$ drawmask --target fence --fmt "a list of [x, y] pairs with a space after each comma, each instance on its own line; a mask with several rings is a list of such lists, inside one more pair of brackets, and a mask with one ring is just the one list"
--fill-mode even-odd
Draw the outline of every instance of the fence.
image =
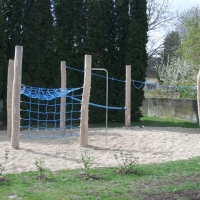
[[170, 86], [162, 85], [154, 83], [146, 83], [144, 90], [145, 98], [163, 98], [172, 99], [170, 98], [177, 99], [190, 99], [194, 100], [197, 99], [197, 87], [195, 86]]

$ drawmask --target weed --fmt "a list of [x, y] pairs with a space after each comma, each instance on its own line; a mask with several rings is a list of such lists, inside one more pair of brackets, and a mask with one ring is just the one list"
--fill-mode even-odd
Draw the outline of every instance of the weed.
[[0, 181], [1, 181], [5, 180], [3, 176], [3, 173], [5, 169], [5, 166], [9, 157], [8, 156], [10, 151], [8, 151], [10, 150], [6, 148], [5, 150], [4, 157], [4, 163], [0, 163]]
[[44, 178], [44, 173], [46, 169], [45, 170], [44, 163], [45, 163], [44, 158], [38, 158], [40, 159], [35, 159], [35, 164], [39, 173], [39, 177], [40, 179]]
[[78, 177], [81, 178], [85, 179], [86, 180], [99, 180], [99, 177], [95, 175], [91, 174], [90, 169], [92, 164], [94, 160], [94, 157], [87, 155], [87, 149], [86, 151], [85, 149], [84, 154], [81, 155], [81, 159], [83, 163], [84, 167], [84, 171], [79, 172]]
[[87, 172], [88, 172], [94, 160], [94, 157], [87, 155], [87, 149], [86, 151], [85, 149], [84, 154], [81, 155], [81, 159], [83, 163], [84, 167], [84, 171]]
[[134, 157], [133, 155], [129, 153], [124, 153], [121, 149], [118, 154], [114, 154], [115, 159], [118, 163], [118, 169], [114, 172], [122, 174], [126, 174], [137, 173], [136, 168], [138, 157]]

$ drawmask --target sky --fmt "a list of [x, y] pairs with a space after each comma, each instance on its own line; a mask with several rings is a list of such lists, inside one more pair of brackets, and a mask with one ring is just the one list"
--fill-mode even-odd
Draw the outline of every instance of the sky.
[[176, 10], [182, 11], [190, 9], [191, 7], [199, 5], [200, 7], [200, 0], [172, 0], [172, 7], [175, 11]]

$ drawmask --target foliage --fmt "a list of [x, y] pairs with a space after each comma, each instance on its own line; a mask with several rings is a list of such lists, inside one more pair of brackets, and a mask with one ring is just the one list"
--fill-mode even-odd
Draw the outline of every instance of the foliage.
[[[89, 0], [88, 3], [88, 8], [87, 27], [86, 50], [87, 54], [93, 55], [92, 56], [92, 66], [95, 68], [104, 68], [104, 64], [102, 59], [104, 56], [105, 38], [104, 29], [104, 25], [102, 17], [101, 6], [100, 2], [95, 0]], [[105, 92], [104, 92], [106, 87], [104, 79], [94, 76], [92, 76], [91, 91], [90, 101], [95, 103], [98, 104], [102, 104], [102, 102], [105, 102]], [[94, 122], [95, 121], [99, 122], [98, 121], [103, 119], [98, 119], [98, 116], [106, 116], [103, 114], [104, 110], [100, 109], [97, 115], [96, 112], [97, 114], [96, 108], [92, 107], [90, 109], [89, 115], [89, 120]], [[104, 74], [105, 76], [105, 73], [98, 72], [96, 71], [92, 71], [96, 74]]]
[[125, 174], [137, 173], [136, 166], [138, 158], [133, 156], [131, 153], [124, 153], [121, 149], [118, 154], [114, 154], [115, 160], [118, 162], [119, 166], [118, 164], [118, 169], [115, 171], [116, 173]]
[[26, 2], [23, 0], [1, 0], [0, 5], [1, 5], [0, 9], [4, 19], [4, 26], [5, 40], [7, 47], [7, 49], [6, 54], [8, 59], [13, 59], [14, 57], [15, 46], [18, 45], [22, 45], [22, 39], [23, 41], [22, 34], [24, 26], [24, 20], [23, 16], [25, 11], [24, 3]]
[[[86, 1], [72, 0], [74, 1], [58, 0], [54, 0], [54, 15], [56, 16], [55, 21], [55, 38], [56, 54], [58, 57], [59, 61], [65, 60], [67, 65], [78, 69], [83, 70], [83, 66], [84, 56], [86, 53], [85, 48], [86, 50], [86, 27], [87, 9], [87, 5]], [[77, 73], [71, 70], [67, 70], [67, 87], [71, 88], [74, 87], [80, 87], [83, 83], [83, 78], [82, 74]]]
[[26, 19], [24, 20], [23, 43], [24, 48], [23, 65], [24, 65], [23, 70], [22, 82], [27, 85], [30, 85], [38, 87], [45, 87], [49, 88], [54, 87], [60, 87], [60, 74], [58, 69], [59, 63], [56, 57], [55, 52], [55, 45], [54, 26], [53, 28], [54, 20], [52, 14], [50, 0], [46, 0], [40, 1], [30, 0], [26, 5], [26, 9], [30, 12], [26, 12], [25, 15]]
[[157, 89], [150, 90], [146, 88], [144, 90], [145, 94], [145, 98], [170, 98], [177, 99], [181, 98], [188, 99], [197, 99], [197, 91], [196, 86], [173, 86], [157, 85]]
[[200, 10], [199, 6], [195, 6], [191, 8], [187, 10], [186, 10], [179, 14], [179, 15], [176, 22], [175, 21], [176, 25], [175, 26], [177, 31], [178, 31], [181, 37], [181, 39], [185, 39], [183, 38], [186, 37], [188, 30], [189, 27], [187, 25], [188, 22], [195, 23], [200, 17]]
[[[110, 52], [105, 51], [105, 53], [107, 57], [104, 58], [104, 66], [108, 69], [109, 77], [118, 78], [116, 79], [124, 80], [125, 78], [125, 65], [127, 64], [125, 60], [126, 43], [129, 25], [130, 21], [128, 11], [129, 0], [118, 0], [114, 1], [114, 8], [110, 9], [111, 13], [110, 14], [110, 18], [111, 24], [113, 28], [113, 32], [109, 27], [111, 33], [108, 36], [106, 31], [106, 39], [111, 36], [110, 44], [106, 44], [107, 46], [110, 45], [110, 49], [109, 47]], [[124, 86], [125, 85], [120, 82], [116, 81], [109, 81], [109, 96], [108, 100], [109, 105], [115, 106], [118, 107], [118, 106], [123, 107], [125, 104], [124, 97], [125, 93], [124, 90]], [[122, 121], [124, 121], [124, 116], [121, 112], [114, 110], [109, 110], [109, 120]], [[107, 15], [104, 19], [105, 22], [107, 19]]]
[[176, 23], [176, 29], [179, 33], [181, 37], [181, 45], [178, 51], [178, 52], [182, 57], [185, 60], [195, 65], [199, 65], [200, 64], [199, 59], [200, 53], [200, 49], [198, 43], [198, 42], [200, 39], [199, 35], [200, 27], [200, 8], [199, 6], [195, 6], [191, 8], [182, 12], [178, 18], [178, 19]]
[[87, 172], [88, 172], [91, 167], [92, 164], [94, 160], [94, 157], [87, 155], [87, 150], [85, 150], [83, 155], [82, 153], [81, 155], [81, 159], [83, 163], [84, 167], [84, 171]]
[[195, 22], [191, 22], [189, 21], [185, 23], [185, 25], [187, 28], [187, 33], [185, 37], [183, 39], [181, 45], [180, 52], [182, 53], [182, 57], [186, 60], [191, 63], [194, 63], [194, 65], [200, 65], [199, 56], [200, 58], [200, 45], [199, 47], [200, 39], [200, 34], [199, 36], [200, 28], [200, 16]]
[[1, 62], [0, 71], [0, 98], [6, 97], [5, 96], [5, 82], [1, 80], [4, 80], [6, 75], [5, 71], [6, 71], [7, 62], [6, 53], [7, 48], [6, 47], [5, 37], [4, 30], [5, 24], [3, 18], [2, 13], [0, 13], [0, 64]]
[[180, 94], [178, 93], [177, 93], [176, 89], [173, 93], [173, 90], [168, 90], [167, 88], [163, 88], [162, 90], [162, 88], [153, 90], [150, 90], [145, 88], [144, 90], [145, 94], [145, 98], [180, 98]]
[[[131, 0], [133, 1], [130, 1], [130, 21], [128, 33], [126, 41], [126, 49], [125, 60], [127, 64], [131, 64], [131, 76], [133, 80], [142, 81], [140, 82], [145, 82], [145, 74], [146, 72], [148, 59], [146, 50], [147, 38], [147, 34], [148, 26], [147, 22], [146, 5], [146, 0], [139, 1], [135, 0]], [[142, 115], [142, 114], [139, 108], [142, 104], [144, 97], [144, 92], [141, 87], [139, 90], [133, 87], [132, 86], [131, 95], [131, 115], [132, 121], [137, 121]], [[136, 85], [137, 87], [137, 82]]]
[[5, 169], [5, 166], [9, 157], [8, 156], [10, 151], [8, 150], [10, 149], [5, 149], [4, 159], [4, 163], [0, 163], [0, 182], [4, 180], [3, 173]]
[[[110, 77], [122, 80], [125, 80], [125, 65], [129, 64], [133, 66], [133, 70], [134, 79], [144, 80], [146, 69], [146, 61], [147, 57], [146, 53], [147, 31], [146, 0], [141, 2], [130, 0], [106, 0], [100, 1], [92, 0], [84, 1], [74, 0], [70, 2], [65, 0], [46, 0], [40, 1], [30, 0], [26, 1], [16, 0], [2, 0], [0, 9], [6, 26], [2, 32], [6, 33], [5, 41], [8, 47], [3, 49], [8, 59], [13, 58], [15, 45], [22, 45], [24, 48], [23, 54], [22, 83], [28, 85], [42, 87], [60, 87], [60, 75], [59, 64], [61, 60], [66, 60], [68, 66], [83, 70], [84, 54], [91, 54], [93, 57], [93, 66], [107, 69]], [[114, 106], [124, 106], [124, 97], [125, 95], [123, 83], [116, 82], [112, 81], [109, 85], [109, 105]], [[99, 104], [105, 104], [105, 85], [106, 81], [97, 78], [93, 76], [91, 91], [91, 102]], [[142, 91], [134, 91], [132, 96], [138, 96], [138, 99], [132, 98], [132, 120], [139, 120], [141, 113], [139, 109], [144, 95]], [[81, 87], [83, 84], [83, 74], [69, 70], [67, 72], [67, 87]], [[96, 110], [99, 108], [91, 108], [89, 120], [93, 122], [101, 121], [105, 121], [105, 110]], [[109, 112], [109, 120], [124, 121], [124, 114], [115, 110]], [[3, 88], [6, 88], [6, 69], [3, 76]], [[103, 76], [105, 73], [98, 72]], [[132, 59], [130, 55], [134, 55]], [[5, 89], [4, 94], [7, 94]]]
[[46, 170], [44, 166], [45, 166], [44, 162], [45, 164], [44, 158], [38, 158], [40, 159], [35, 159], [35, 164], [37, 169], [39, 173], [39, 179], [43, 179], [45, 177], [44, 174], [45, 170]]
[[191, 62], [185, 61], [180, 58], [176, 56], [173, 57], [168, 59], [166, 65], [165, 62], [164, 57], [161, 57], [160, 61], [154, 66], [155, 70], [156, 70], [158, 75], [157, 75], [160, 83], [155, 90], [148, 90], [148, 88], [145, 88], [145, 97], [148, 98], [179, 98], [196, 99], [197, 94], [196, 87], [196, 77], [198, 72], [198, 68]]
[[166, 86], [192, 86], [196, 85], [196, 80], [197, 70], [196, 66], [192, 64], [177, 57], [171, 57], [173, 58], [169, 58], [167, 64], [164, 63], [164, 59], [162, 58], [161, 57], [160, 63], [155, 66], [155, 67], [157, 71], [160, 82], [162, 84]]
[[167, 64], [168, 60], [172, 59], [174, 57], [179, 55], [177, 55], [177, 51], [179, 48], [181, 43], [181, 39], [179, 33], [176, 31], [170, 31], [172, 32], [168, 33], [164, 40], [164, 44], [163, 55], [165, 64]]

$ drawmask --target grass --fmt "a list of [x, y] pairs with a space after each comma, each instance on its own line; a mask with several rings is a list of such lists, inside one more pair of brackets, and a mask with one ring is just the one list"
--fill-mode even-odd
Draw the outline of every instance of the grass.
[[145, 116], [141, 118], [141, 122], [137, 123], [138, 122], [134, 122], [133, 121], [132, 126], [141, 124], [142, 125], [152, 127], [175, 127], [192, 128], [199, 128], [199, 125], [196, 123], [194, 123], [182, 120], [176, 119], [165, 118], [155, 117], [147, 117]]
[[[192, 128], [199, 128], [199, 125], [196, 123], [194, 123], [182, 120], [176, 119], [165, 118], [155, 117], [149, 117], [145, 116], [140, 119], [140, 122], [133, 122], [132, 121], [131, 126], [142, 126], [142, 125], [146, 127], [175, 127]], [[112, 128], [113, 127], [124, 127], [124, 121], [123, 123], [113, 122], [108, 122], [108, 127]], [[94, 124], [89, 124], [90, 129], [91, 128], [100, 127], [105, 127], [105, 123], [92, 123]]]
[[1, 200], [6, 200], [13, 196], [17, 199], [36, 200], [40, 199], [44, 200], [83, 199], [81, 200], [96, 199], [112, 199], [116, 200], [127, 199], [143, 199], [149, 195], [163, 192], [167, 193], [179, 190], [187, 190], [200, 188], [200, 165], [199, 166], [200, 158], [198, 157], [186, 161], [166, 162], [168, 163], [158, 164], [138, 165], [137, 168], [138, 174], [128, 174], [124, 175], [115, 173], [115, 168], [101, 168], [91, 169], [90, 173], [94, 174], [100, 178], [96, 180], [90, 179], [86, 180], [77, 176], [80, 170], [64, 170], [52, 172], [48, 171], [45, 172], [47, 179], [37, 179], [38, 172], [29, 172], [17, 174], [8, 174], [4, 176], [8, 179], [5, 181], [0, 183], [0, 190]]
[[[194, 123], [182, 120], [176, 119], [165, 118], [155, 117], [149, 117], [145, 116], [140, 119], [140, 122], [133, 122], [132, 121], [131, 126], [142, 126], [142, 125], [146, 127], [175, 127], [192, 128], [199, 128], [199, 125], [196, 123]], [[117, 127], [123, 127], [125, 126], [124, 122], [108, 122], [108, 127], [112, 128]], [[105, 123], [90, 123], [89, 126], [90, 128], [105, 127]], [[0, 125], [0, 130], [6, 130], [7, 127], [4, 125]], [[54, 125], [51, 126], [54, 127]], [[50, 127], [49, 124], [48, 126]]]

